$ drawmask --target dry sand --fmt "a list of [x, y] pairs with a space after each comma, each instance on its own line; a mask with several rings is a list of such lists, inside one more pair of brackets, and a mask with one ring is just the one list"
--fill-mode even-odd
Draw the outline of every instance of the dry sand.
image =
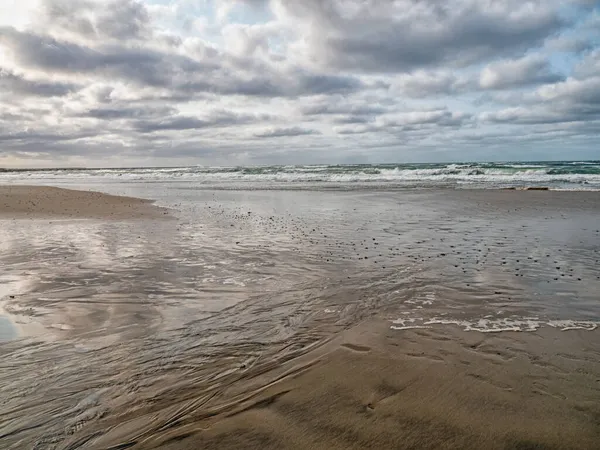
[[7, 218], [11, 219], [61, 217], [78, 218], [111, 219], [131, 219], [158, 218], [167, 214], [167, 210], [156, 206], [149, 200], [127, 197], [115, 196], [97, 192], [75, 190], [52, 187], [15, 185], [13, 186], [0, 186], [0, 218]]

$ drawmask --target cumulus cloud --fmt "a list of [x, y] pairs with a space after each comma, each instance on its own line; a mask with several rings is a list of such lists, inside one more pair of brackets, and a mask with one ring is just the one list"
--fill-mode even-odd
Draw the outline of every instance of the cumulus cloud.
[[9, 70], [0, 68], [0, 96], [5, 97], [21, 97], [27, 96], [50, 97], [59, 97], [64, 96], [79, 89], [78, 85], [74, 83], [56, 82], [41, 80], [28, 79]]
[[218, 112], [210, 115], [205, 118], [200, 118], [192, 116], [173, 116], [166, 118], [162, 118], [151, 120], [142, 120], [134, 123], [134, 128], [141, 132], [148, 133], [159, 131], [176, 130], [176, 131], [204, 129], [209, 128], [214, 129], [214, 128], [253, 123], [257, 123], [271, 118], [266, 115], [260, 116], [249, 114], [236, 114], [228, 112]]
[[307, 116], [324, 115], [351, 114], [358, 116], [368, 116], [381, 114], [387, 111], [388, 109], [382, 106], [376, 105], [371, 105], [366, 103], [360, 104], [354, 104], [343, 99], [330, 97], [327, 101], [323, 101], [312, 105], [306, 106], [301, 108], [302, 114]]
[[214, 53], [200, 59], [174, 52], [147, 47], [100, 44], [94, 48], [29, 32], [22, 32], [10, 27], [0, 27], [0, 43], [4, 45], [19, 66], [44, 72], [48, 74], [76, 77], [85, 76], [95, 80], [115, 80], [158, 88], [165, 88], [191, 95], [195, 93], [209, 93], [266, 97], [311, 95], [327, 93], [350, 92], [361, 88], [362, 84], [356, 77], [315, 73], [301, 68], [290, 66], [277, 68], [267, 63], [256, 62], [250, 71], [240, 66], [240, 62], [223, 54]]
[[404, 133], [408, 133], [412, 134], [421, 132], [430, 134], [434, 130], [438, 131], [445, 128], [453, 128], [457, 129], [465, 125], [472, 120], [472, 114], [458, 111], [451, 111], [445, 108], [439, 109], [406, 111], [387, 114], [379, 117], [373, 121], [367, 122], [345, 122], [351, 126], [342, 126], [334, 128], [336, 133], [342, 135], [353, 135], [371, 133], [383, 133], [392, 134], [398, 136]]
[[395, 115], [391, 118], [384, 118], [384, 124], [388, 126], [408, 126], [434, 124], [440, 126], [458, 126], [470, 118], [470, 114], [459, 112], [452, 112], [445, 109], [439, 110], [409, 112]]
[[407, 97], [418, 98], [434, 95], [450, 95], [459, 93], [468, 89], [472, 81], [465, 77], [461, 77], [449, 70], [433, 71], [418, 70], [412, 73], [406, 74], [400, 74], [394, 81], [394, 88]]
[[524, 106], [501, 109], [497, 111], [482, 113], [482, 120], [504, 124], [534, 125], [543, 124], [572, 123], [593, 123], [600, 119], [600, 75], [581, 80], [570, 78], [562, 82], [541, 87], [528, 97]]
[[409, 152], [434, 155], [437, 144], [468, 161], [495, 144], [521, 142], [525, 152], [543, 148], [554, 138], [566, 149], [571, 139], [591, 143], [579, 157], [596, 156], [593, 148], [600, 148], [600, 54], [598, 38], [599, 2], [586, 0], [457, 0], [449, 3], [436, 0], [209, 0], [202, 2], [175, 0], [167, 4], [146, 0], [24, 0], [19, 5], [19, 19], [0, 19], [0, 158], [28, 166], [45, 163], [105, 165], [107, 154], [115, 155], [115, 164], [219, 164], [264, 163], [357, 162], [391, 158], [415, 160]]
[[168, 117], [173, 114], [177, 113], [177, 109], [170, 107], [162, 107], [144, 106], [132, 107], [121, 105], [117, 105], [110, 107], [102, 107], [92, 108], [77, 114], [80, 117], [92, 118], [102, 120], [129, 119], [137, 118]]
[[254, 136], [260, 138], [278, 138], [289, 137], [304, 136], [308, 135], [321, 134], [316, 130], [299, 127], [295, 127], [283, 128], [269, 128], [259, 132], [255, 133]]
[[529, 55], [517, 60], [505, 60], [492, 63], [485, 67], [480, 74], [479, 83], [480, 87], [484, 89], [504, 89], [531, 85], [536, 84], [554, 83], [563, 80], [563, 76], [553, 71], [547, 59], [539, 55]]
[[40, 25], [46, 27], [48, 31], [60, 34], [72, 35], [89, 39], [117, 40], [134, 39], [146, 39], [152, 37], [152, 28], [148, 11], [143, 4], [135, 0], [111, 0], [107, 2], [99, 0], [79, 0], [75, 2], [68, 0], [45, 0], [41, 5], [41, 13], [36, 19]]
[[308, 44], [304, 50], [307, 57], [324, 66], [340, 69], [370, 72], [408, 71], [443, 64], [458, 67], [477, 61], [488, 60], [500, 56], [517, 53], [542, 42], [565, 25], [565, 19], [561, 18], [555, 2], [541, 0], [524, 2], [513, 0], [496, 1], [464, 0], [448, 3], [435, 0], [381, 2], [374, 0], [359, 2], [310, 0], [299, 2], [292, 0], [274, 0], [275, 10], [279, 16], [288, 21], [297, 21], [305, 29], [304, 36]]

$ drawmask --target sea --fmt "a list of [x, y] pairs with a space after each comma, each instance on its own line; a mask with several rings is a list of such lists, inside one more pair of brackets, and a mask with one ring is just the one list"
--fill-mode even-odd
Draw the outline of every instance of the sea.
[[490, 189], [517, 187], [545, 187], [558, 190], [600, 190], [600, 161], [555, 161], [548, 162], [439, 163], [431, 164], [362, 164], [340, 165], [309, 165], [214, 167], [194, 166], [180, 167], [103, 169], [56, 169], [20, 170], [0, 169], [0, 181], [27, 180], [34, 182], [68, 183], [83, 179], [88, 183], [126, 180], [132, 182], [185, 182], [198, 188], [215, 189], [382, 189], [441, 188]]

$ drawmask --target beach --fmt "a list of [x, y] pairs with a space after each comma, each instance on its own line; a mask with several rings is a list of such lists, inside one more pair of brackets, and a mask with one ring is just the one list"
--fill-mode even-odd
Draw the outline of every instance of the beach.
[[224, 448], [589, 449], [600, 443], [600, 269], [600, 196], [597, 191], [581, 191], [429, 188], [425, 189], [320, 189], [217, 189], [171, 181], [135, 183], [117, 180], [100, 185], [73, 178], [56, 188], [11, 184], [0, 187], [1, 261], [4, 270], [0, 279], [0, 442], [3, 448], [165, 448], [169, 449]]
[[43, 186], [34, 186], [0, 186], [0, 197], [3, 201], [0, 205], [0, 217], [15, 219], [28, 218], [36, 219], [52, 217], [68, 217], [76, 219], [85, 218], [108, 219], [153, 219], [165, 215], [166, 211], [156, 207], [148, 207], [151, 201], [137, 198], [110, 195], [92, 191], [81, 191]]

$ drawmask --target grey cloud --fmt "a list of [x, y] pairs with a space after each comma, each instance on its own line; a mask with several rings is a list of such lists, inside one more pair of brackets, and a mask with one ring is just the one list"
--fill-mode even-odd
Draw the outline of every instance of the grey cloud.
[[374, 105], [358, 105], [346, 102], [342, 103], [337, 102], [332, 98], [330, 101], [308, 106], [301, 108], [301, 113], [306, 116], [325, 115], [351, 114], [355, 116], [367, 116], [383, 114], [389, 110], [385, 107]]
[[542, 124], [553, 124], [572, 120], [563, 114], [542, 109], [511, 108], [495, 112], [481, 114], [482, 120], [496, 123], [505, 124], [537, 125]]
[[310, 129], [299, 127], [292, 127], [288, 128], [273, 128], [254, 134], [255, 137], [262, 138], [272, 138], [291, 137], [309, 135], [320, 134], [318, 131]]
[[96, 136], [98, 134], [96, 130], [70, 130], [67, 132], [45, 131], [41, 130], [33, 130], [9, 132], [10, 131], [0, 130], [0, 142], [19, 141], [29, 144], [37, 143], [41, 145], [48, 142], [58, 142], [78, 140], [83, 138]]
[[588, 122], [600, 119], [600, 77], [581, 80], [571, 78], [561, 83], [540, 87], [533, 96], [529, 98], [526, 105], [502, 110], [483, 113], [480, 118], [484, 121], [503, 124], [524, 125], [531, 125], [565, 123]]
[[539, 45], [547, 37], [565, 26], [554, 3], [544, 1], [522, 2], [515, 0], [509, 0], [489, 6], [486, 2], [467, 0], [445, 3], [434, 0], [420, 0], [417, 5], [411, 0], [378, 3], [374, 0], [364, 2], [352, 1], [349, 9], [349, 2], [312, 0], [297, 2], [293, 0], [276, 0], [275, 9], [302, 23], [306, 29], [305, 36], [310, 46], [311, 58], [332, 68], [357, 70], [366, 72], [381, 71], [409, 71], [416, 68], [433, 66], [443, 63], [457, 66], [517, 52]]
[[126, 119], [151, 117], [172, 115], [178, 111], [172, 107], [159, 107], [143, 106], [137, 107], [116, 106], [109, 108], [94, 108], [78, 114], [76, 116], [93, 118], [103, 120]]
[[552, 107], [559, 107], [562, 105], [578, 105], [582, 107], [586, 105], [600, 106], [600, 74], [593, 77], [581, 79], [570, 78], [563, 82], [551, 85], [541, 87], [537, 90], [534, 98], [547, 104]]
[[560, 81], [565, 77], [553, 71], [548, 60], [539, 55], [530, 55], [516, 60], [507, 60], [495, 62], [489, 65], [482, 70], [479, 81], [479, 86], [484, 89], [504, 89], [524, 86], [536, 84], [553, 83]]
[[363, 85], [357, 78], [347, 76], [317, 75], [302, 73], [283, 74], [271, 73], [267, 70], [262, 73], [259, 72], [248, 78], [233, 75], [228, 79], [216, 78], [208, 83], [205, 81], [191, 82], [179, 87], [189, 91], [201, 91], [205, 90], [227, 95], [242, 95], [260, 97], [294, 97], [326, 94], [349, 93], [362, 89]]
[[0, 95], [16, 96], [58, 97], [64, 96], [79, 89], [81, 87], [73, 83], [68, 83], [48, 81], [34, 80], [28, 79], [21, 75], [18, 75], [11, 71], [0, 68]]
[[158, 121], [143, 121], [137, 122], [134, 126], [137, 131], [144, 133], [150, 133], [158, 131], [177, 131], [199, 129], [206, 128], [211, 126], [210, 122], [193, 117], [185, 116], [170, 118]]
[[141, 120], [133, 123], [133, 128], [137, 131], [143, 133], [151, 133], [159, 131], [176, 131], [193, 130], [214, 128], [225, 127], [244, 124], [255, 123], [271, 119], [271, 117], [267, 115], [237, 114], [228, 112], [218, 112], [206, 118], [201, 118], [183, 115], [152, 120]]
[[95, 87], [93, 94], [95, 100], [99, 103], [103, 104], [107, 104], [112, 102], [111, 96], [114, 91], [114, 88], [112, 86], [105, 85], [101, 86]]
[[467, 122], [472, 120], [472, 115], [467, 113], [457, 112], [453, 112], [446, 109], [438, 109], [440, 110], [413, 111], [383, 116], [376, 121], [378, 122], [346, 127], [339, 127], [335, 129], [336, 133], [343, 135], [358, 134], [362, 134], [374, 132], [386, 132], [395, 133], [399, 131], [415, 131], [431, 129], [432, 127], [447, 128], [459, 128]]
[[405, 113], [394, 117], [384, 118], [383, 123], [383, 127], [401, 127], [419, 125], [431, 125], [455, 127], [462, 125], [465, 121], [470, 120], [472, 116], [470, 114], [450, 111], [446, 109], [440, 109], [442, 110], [422, 111], [417, 111]]
[[[3, 127], [3, 122], [7, 123], [12, 122], [16, 123], [28, 120], [27, 115], [22, 113], [14, 113], [0, 110], [0, 131]], [[9, 127], [8, 125], [4, 125], [4, 128], [8, 129]]]
[[110, 3], [104, 7], [105, 13], [99, 15], [96, 24], [96, 28], [103, 36], [110, 36], [116, 39], [126, 39], [136, 37], [144, 37], [149, 27], [149, 17], [148, 13], [140, 3], [134, 0], [117, 0]]
[[360, 125], [352, 127], [339, 127], [334, 130], [337, 134], [342, 135], [355, 135], [364, 134], [381, 131], [381, 127], [373, 125]]
[[406, 74], [399, 75], [395, 80], [394, 87], [404, 95], [411, 98], [422, 98], [440, 95], [457, 95], [484, 90], [505, 90], [540, 84], [553, 83], [563, 80], [564, 76], [554, 71], [545, 57], [539, 54], [533, 54], [514, 60], [500, 60], [489, 64], [483, 68], [478, 77], [463, 74], [457, 75], [449, 71], [427, 71], [421, 70]]
[[301, 73], [296, 72], [295, 76], [297, 77], [298, 83], [298, 92], [307, 92], [312, 95], [321, 94], [334, 94], [340, 92], [352, 92], [361, 89], [364, 84], [357, 79], [350, 77], [345, 77], [330, 75], [324, 75]]
[[16, 58], [22, 65], [42, 70], [51, 73], [74, 74], [105, 74], [110, 76], [132, 80], [146, 85], [157, 86], [164, 86], [169, 84], [170, 78], [178, 72], [191, 72], [212, 69], [215, 65], [206, 65], [187, 57], [174, 54], [166, 54], [153, 50], [141, 48], [130, 48], [118, 46], [107, 46], [97, 50], [70, 42], [57, 40], [49, 36], [45, 36], [27, 32], [22, 32], [10, 27], [0, 27], [0, 43], [11, 49]]
[[362, 116], [340, 116], [342, 117], [337, 117], [333, 119], [333, 122], [337, 124], [362, 124], [367, 123], [371, 120], [369, 118]]
[[144, 5], [134, 0], [114, 0], [104, 3], [88, 0], [79, 0], [75, 2], [71, 0], [45, 0], [42, 4], [42, 14], [39, 19], [42, 24], [53, 30], [70, 32], [88, 38], [114, 39], [119, 40], [137, 38], [147, 38], [151, 36], [149, 15]]
[[200, 61], [187, 56], [140, 47], [130, 48], [116, 45], [104, 46], [95, 49], [81, 45], [27, 32], [22, 32], [10, 27], [1, 27], [0, 32], [0, 43], [11, 49], [19, 63], [25, 66], [53, 73], [78, 75], [84, 74], [90, 77], [101, 77], [134, 82], [140, 86], [170, 89], [176, 92], [191, 94], [207, 92], [228, 95], [262, 96], [266, 97], [314, 95], [328, 93], [348, 93], [364, 88], [363, 83], [355, 77], [317, 74], [310, 73], [302, 70], [280, 73], [262, 65], [262, 71], [251, 74], [237, 73], [223, 66], [227, 59], [226, 54]]
[[453, 73], [448, 71], [437, 71], [433, 72], [420, 70], [412, 73], [399, 75], [395, 80], [394, 87], [399, 90], [405, 95], [412, 98], [422, 98], [433, 95], [447, 95], [459, 93], [473, 88], [473, 84], [470, 79], [463, 77], [459, 77]]

